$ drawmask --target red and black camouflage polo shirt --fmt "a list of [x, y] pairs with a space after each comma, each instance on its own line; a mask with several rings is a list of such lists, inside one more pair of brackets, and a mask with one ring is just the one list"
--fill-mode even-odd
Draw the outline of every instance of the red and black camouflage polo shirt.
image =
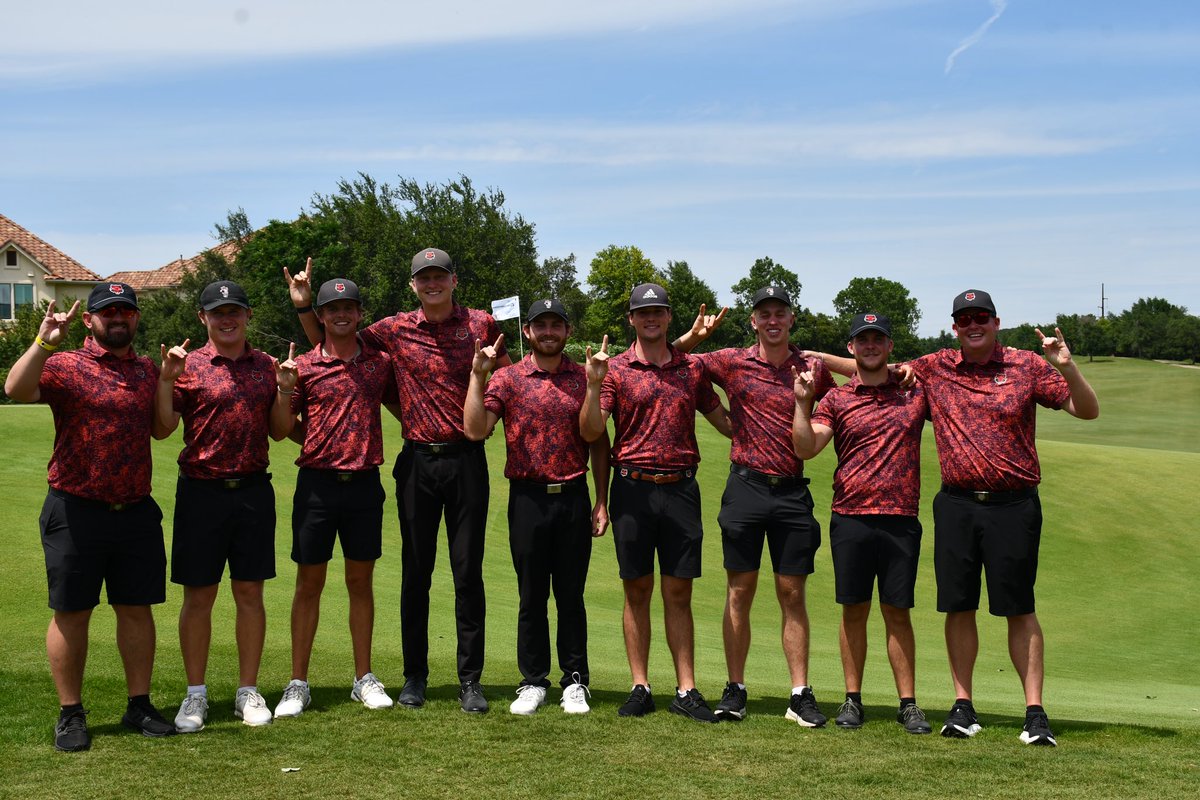
[[362, 343], [360, 353], [351, 362], [325, 355], [320, 344], [296, 359], [299, 376], [291, 402], [292, 411], [301, 415], [305, 426], [305, 439], [296, 463], [299, 467], [344, 471], [366, 470], [384, 462], [380, 405], [397, 402], [397, 396], [390, 355]]
[[503, 421], [507, 453], [504, 475], [507, 479], [555, 483], [569, 481], [586, 473], [589, 447], [580, 434], [579, 417], [586, 390], [585, 369], [564, 355], [559, 370], [553, 374], [538, 367], [531, 354], [524, 359], [493, 374], [485, 391], [484, 407]]
[[811, 417], [812, 422], [832, 430], [838, 465], [834, 478], [834, 497], [831, 510], [839, 514], [854, 515], [877, 514], [916, 516], [919, 510], [921, 432], [929, 411], [922, 387], [909, 390], [902, 389], [895, 377], [878, 386], [863, 385], [856, 375], [850, 382], [828, 393]]
[[661, 367], [642, 360], [637, 356], [635, 346], [609, 360], [609, 368], [601, 388], [600, 407], [611, 415], [615, 432], [611, 463], [627, 466], [668, 470], [684, 470], [696, 466], [701, 460], [695, 435], [696, 411], [707, 415], [721, 404], [702, 361], [670, 346], [671, 360]]
[[837, 385], [829, 370], [820, 359], [803, 357], [798, 347], [790, 344], [788, 359], [778, 368], [761, 358], [760, 349], [757, 343], [747, 348], [729, 348], [696, 356], [702, 360], [712, 381], [725, 390], [729, 403], [733, 432], [730, 460], [734, 463], [762, 473], [781, 476], [801, 476], [804, 462], [796, 456], [792, 445], [791, 432], [795, 401], [791, 369], [794, 365], [800, 372], [812, 370], [818, 401]]
[[943, 483], [968, 490], [1010, 491], [1037, 485], [1040, 481], [1040, 468], [1035, 445], [1036, 404], [1059, 410], [1071, 395], [1065, 379], [1040, 354], [997, 345], [985, 365], [965, 361], [959, 349], [944, 349], [911, 362], [925, 390], [935, 434]]
[[[403, 438], [428, 443], [444, 443], [465, 439], [462, 417], [476, 339], [488, 345], [498, 338], [501, 329], [490, 314], [455, 304], [453, 314], [443, 322], [426, 321], [423, 309], [399, 313], [373, 323], [360, 334], [364, 342], [391, 355], [399, 399]], [[502, 347], [499, 356], [507, 353]]]
[[41, 400], [51, 407], [55, 425], [54, 447], [48, 467], [48, 483], [55, 489], [81, 497], [111, 503], [128, 503], [148, 496], [151, 490], [152, 460], [150, 446], [158, 368], [149, 358], [136, 355], [131, 349], [125, 357], [117, 357], [87, 336], [81, 349], [54, 353], [45, 363], [38, 386]]
[[270, 356], [247, 345], [243, 354], [235, 362], [219, 355], [211, 341], [187, 356], [184, 371], [173, 387], [173, 409], [183, 416], [185, 446], [178, 459], [181, 473], [187, 478], [202, 479], [229, 478], [265, 470], [269, 463], [269, 416], [277, 388], [273, 363]]

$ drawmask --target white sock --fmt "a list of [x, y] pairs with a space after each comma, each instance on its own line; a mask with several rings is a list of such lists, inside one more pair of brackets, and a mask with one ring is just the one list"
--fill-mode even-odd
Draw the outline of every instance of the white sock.
[[257, 692], [257, 685], [251, 685], [237, 688], [237, 694], [240, 695], [244, 693], [253, 692]]
[[793, 695], [798, 695], [802, 693], [804, 689], [810, 688], [806, 685], [801, 686], [793, 687], [792, 692]]
[[200, 685], [188, 685], [187, 690], [187, 694], [198, 694], [207, 699], [207, 691], [205, 683]]

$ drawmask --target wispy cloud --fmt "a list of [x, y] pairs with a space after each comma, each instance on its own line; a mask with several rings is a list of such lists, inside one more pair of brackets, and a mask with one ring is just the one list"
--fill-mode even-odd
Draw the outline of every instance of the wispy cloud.
[[1000, 17], [1004, 12], [1007, 6], [1006, 0], [990, 0], [993, 11], [992, 15], [974, 32], [960, 43], [950, 54], [945, 62], [944, 74], [949, 74], [953, 68], [959, 55], [980, 41], [989, 29]]

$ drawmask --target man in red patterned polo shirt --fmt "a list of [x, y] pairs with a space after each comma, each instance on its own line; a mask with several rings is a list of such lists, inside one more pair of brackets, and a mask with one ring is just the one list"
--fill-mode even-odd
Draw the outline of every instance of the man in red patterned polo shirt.
[[[713, 382], [724, 389], [729, 400], [733, 434], [730, 469], [718, 519], [727, 578], [727, 600], [722, 627], [729, 679], [714, 713], [722, 720], [739, 721], [746, 715], [745, 668], [751, 636], [750, 613], [756, 592], [764, 542], [768, 545], [782, 617], [782, 644], [793, 687], [785, 717], [803, 727], [822, 727], [826, 722], [808, 682], [810, 628], [806, 605], [806, 579], [814, 570], [814, 556], [822, 541], [802, 463], [793, 450], [791, 434], [794, 405], [792, 369], [814, 373], [816, 400], [836, 385], [821, 361], [805, 357], [788, 339], [795, 320], [791, 299], [783, 287], [767, 286], [753, 294], [750, 322], [757, 339], [749, 348], [730, 348], [699, 355]], [[704, 325], [703, 310], [692, 330], [678, 341], [680, 348], [689, 350], [717, 326], [724, 312]]]
[[52, 615], [46, 635], [47, 653], [61, 708], [55, 731], [55, 747], [61, 751], [81, 751], [91, 747], [81, 695], [90, 620], [103, 584], [117, 620], [116, 637], [125, 672], [129, 698], [122, 724], [153, 738], [173, 734], [175, 728], [152, 706], [149, 696], [156, 637], [151, 605], [165, 601], [165, 552], [160, 509], [150, 495], [153, 407], [157, 369], [150, 359], [136, 355], [131, 346], [140, 317], [135, 291], [125, 283], [101, 283], [91, 290], [82, 322], [90, 334], [80, 350], [56, 352], [78, 310], [78, 302], [66, 313], [56, 312], [51, 300], [33, 343], [12, 367], [5, 382], [5, 393], [16, 402], [44, 402], [51, 407], [55, 425], [55, 444], [49, 464], [49, 488], [40, 519]]
[[890, 321], [881, 314], [866, 312], [852, 318], [847, 345], [858, 371], [849, 383], [826, 394], [816, 411], [812, 410], [815, 388], [812, 372], [794, 371], [795, 412], [792, 436], [796, 454], [806, 460], [814, 458], [832, 439], [837, 453], [830, 531], [837, 600], [843, 607], [840, 644], [847, 696], [834, 722], [841, 728], [860, 729], [865, 719], [861, 690], [867, 648], [867, 625], [874, 585], [878, 579], [881, 611], [885, 624], [887, 649], [900, 702], [897, 719], [910, 734], [929, 734], [932, 729], [915, 699], [915, 645], [909, 610], [915, 605], [915, 588], [922, 532], [919, 517], [921, 432], [929, 411], [922, 388], [904, 389], [888, 370], [888, 359], [893, 347]]
[[[400, 419], [405, 445], [394, 467], [404, 566], [401, 594], [401, 619], [405, 682], [398, 699], [402, 706], [413, 708], [424, 705], [428, 675], [429, 592], [437, 551], [437, 534], [444, 515], [456, 598], [455, 610], [458, 641], [457, 665], [461, 709], [469, 713], [484, 713], [489, 709], [480, 684], [484, 662], [485, 599], [482, 568], [490, 482], [483, 445], [465, 438], [462, 415], [476, 340], [495, 343], [501, 330], [490, 314], [458, 305], [452, 295], [459, 281], [449, 254], [437, 248], [425, 248], [412, 258], [410, 286], [422, 305], [419, 309], [380, 319], [361, 333], [363, 342], [391, 354], [400, 402], [394, 412]], [[320, 342], [324, 334], [311, 313], [311, 259], [303, 272], [293, 277], [285, 271], [291, 287], [291, 297], [312, 345]], [[498, 367], [512, 363], [502, 346], [497, 355]]]
[[606, 337], [599, 353], [588, 351], [587, 392], [579, 420], [585, 441], [599, 440], [611, 415], [615, 430], [611, 459], [616, 473], [612, 485], [613, 534], [625, 596], [623, 621], [626, 649], [633, 680], [631, 695], [618, 712], [620, 716], [642, 716], [655, 710], [648, 677], [650, 630], [649, 606], [654, 586], [654, 558], [658, 555], [667, 642], [674, 661], [678, 689], [669, 710], [700, 722], [717, 722], [694, 681], [694, 631], [691, 604], [692, 580], [701, 574], [702, 525], [699, 490], [694, 477], [700, 456], [695, 435], [695, 417], [697, 410], [726, 437], [731, 435], [729, 416], [712, 387], [702, 361], [676, 349], [666, 338], [672, 310], [664, 287], [654, 284], [641, 284], [632, 291], [628, 318], [638, 338], [627, 351], [608, 361]]
[[253, 314], [245, 290], [232, 281], [216, 281], [202, 290], [198, 315], [208, 332], [207, 344], [188, 354], [187, 341], [170, 349], [162, 346], [162, 368], [156, 394], [156, 425], [169, 434], [184, 422], [184, 448], [180, 454], [172, 546], [171, 581], [184, 587], [179, 627], [181, 647], [188, 688], [175, 720], [179, 732], [202, 731], [207, 718], [208, 698], [205, 680], [211, 635], [211, 613], [227, 563], [237, 614], [236, 636], [239, 660], [239, 682], [233, 713], [249, 726], [270, 724], [272, 715], [256, 685], [267, 628], [262, 594], [265, 580], [274, 577], [275, 498], [268, 471], [268, 436], [279, 440], [285, 437], [284, 426], [290, 415], [291, 355], [284, 364], [247, 344], [247, 326]]
[[381, 553], [384, 494], [378, 468], [383, 460], [381, 405], [397, 402], [390, 356], [360, 341], [357, 334], [363, 311], [358, 286], [344, 277], [324, 282], [316, 295], [316, 314], [324, 326], [325, 340], [295, 360], [295, 381], [290, 403], [292, 414], [284, 427], [301, 445], [292, 517], [292, 558], [298, 565], [292, 608], [292, 678], [275, 710], [275, 718], [299, 716], [312, 700], [307, 678], [327, 569], [336, 539], [340, 540], [349, 602], [349, 619], [355, 674], [350, 696], [370, 709], [390, 708], [394, 703], [370, 667], [374, 616], [373, 569]]
[[[949, 738], [969, 738], [981, 730], [972, 700], [972, 677], [978, 649], [977, 614], [983, 572], [987, 578], [990, 614], [1007, 619], [1009, 653], [1024, 688], [1027, 715], [1020, 740], [1029, 745], [1056, 746], [1042, 702], [1044, 671], [1044, 638], [1035, 611], [1034, 594], [1042, 520], [1038, 490], [1040, 466], [1035, 446], [1036, 405], [1062, 410], [1084, 420], [1099, 416], [1099, 400], [1073, 360], [1058, 328], [1054, 337], [1042, 337], [1045, 357], [1001, 345], [996, 338], [1001, 325], [989, 293], [971, 288], [954, 297], [951, 315], [960, 346], [917, 358], [911, 365], [924, 387], [929, 404], [941, 469], [942, 489], [934, 499], [935, 559], [939, 611], [946, 612], [945, 635], [956, 700], [940, 733]], [[854, 362], [821, 354], [829, 367], [843, 374], [851, 374]]]
[[[517, 715], [531, 715], [545, 702], [551, 661], [547, 603], [552, 585], [557, 609], [557, 649], [563, 694], [560, 703], [566, 713], [588, 713], [587, 695], [590, 676], [587, 652], [587, 624], [584, 593], [593, 537], [603, 536], [608, 524], [607, 500], [609, 444], [606, 432], [590, 445], [581, 436], [578, 423], [586, 389], [585, 369], [562, 354], [571, 331], [566, 311], [557, 299], [544, 299], [531, 304], [522, 330], [531, 347], [524, 360], [495, 372], [489, 383], [487, 375], [495, 367], [495, 346], [477, 347], [464, 410], [464, 428], [469, 439], [481, 441], [491, 434], [498, 420], [503, 420], [507, 457], [504, 476], [510, 480], [508, 517], [512, 557], [517, 576], [520, 601], [517, 632], [517, 663], [523, 677], [510, 711]], [[589, 500], [587, 482], [589, 450], [597, 501], [593, 507]]]

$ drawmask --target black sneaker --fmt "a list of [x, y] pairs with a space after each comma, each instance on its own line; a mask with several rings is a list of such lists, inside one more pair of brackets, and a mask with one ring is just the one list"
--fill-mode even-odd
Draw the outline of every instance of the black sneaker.
[[958, 703], [954, 704], [940, 732], [943, 737], [964, 739], [972, 737], [982, 729], [972, 705]]
[[681, 696], [677, 692], [668, 710], [672, 713], [679, 714], [697, 722], [708, 723], [715, 723], [720, 721], [709, 707], [698, 689], [693, 688]]
[[143, 736], [157, 738], [176, 734], [175, 725], [164, 719], [156, 708], [150, 702], [135, 704], [131, 702], [122, 718], [122, 724], [134, 731], [140, 732]]
[[745, 688], [739, 688], [737, 683], [730, 682], [726, 685], [721, 698], [714, 711], [717, 718], [726, 721], [742, 721], [748, 713], [746, 708], [747, 694]]
[[406, 681], [398, 697], [399, 704], [408, 708], [420, 708], [425, 704], [426, 698], [426, 689], [427, 683], [425, 678], [417, 677], [409, 677]]
[[618, 710], [618, 715], [624, 717], [639, 717], [644, 716], [657, 710], [649, 687], [639, 684], [634, 686], [627, 700]]
[[1057, 743], [1050, 728], [1047, 715], [1043, 712], [1032, 712], [1027, 714], [1024, 728], [1019, 738], [1025, 744], [1054, 747]]
[[928, 722], [924, 713], [915, 703], [904, 707], [897, 714], [897, 720], [909, 734], [930, 734], [932, 730], [931, 726]]
[[66, 752], [75, 752], [88, 750], [92, 741], [86, 725], [87, 710], [82, 709], [61, 715], [55, 727], [55, 750]]
[[859, 729], [864, 725], [865, 713], [862, 704], [848, 697], [840, 708], [834, 722], [838, 727], [846, 729]]
[[792, 694], [789, 709], [785, 714], [786, 718], [797, 723], [803, 727], [820, 728], [826, 724], [827, 718], [820, 711], [817, 705], [814, 694], [811, 688], [805, 687], [800, 694]]
[[460, 704], [463, 711], [468, 713], [479, 714], [487, 713], [489, 706], [478, 681], [466, 681], [461, 684], [460, 693]]

